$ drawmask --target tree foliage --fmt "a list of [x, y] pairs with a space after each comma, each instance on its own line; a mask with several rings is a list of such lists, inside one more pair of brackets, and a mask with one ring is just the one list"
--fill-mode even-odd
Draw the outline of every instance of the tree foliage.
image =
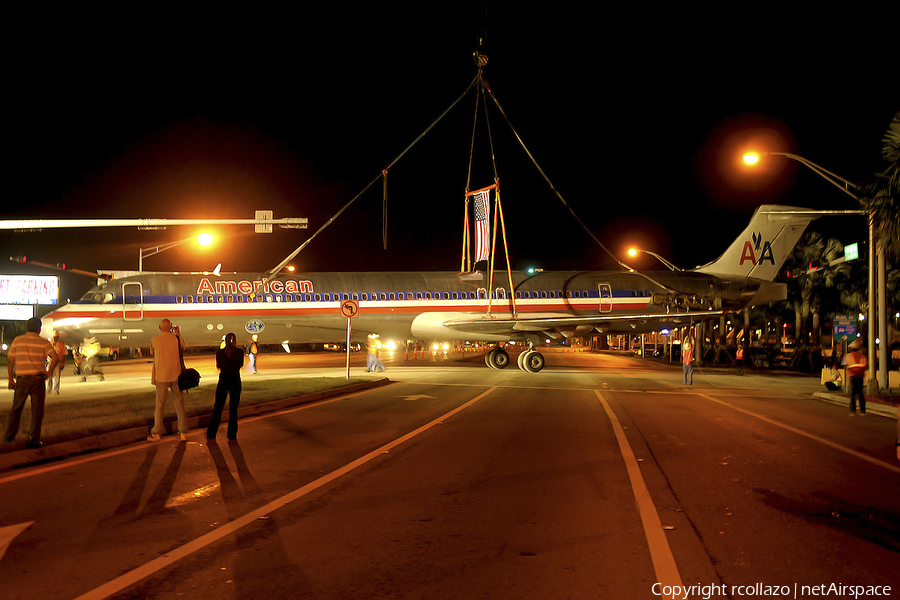
[[882, 140], [882, 156], [887, 163], [885, 170], [876, 174], [863, 186], [864, 194], [860, 201], [864, 209], [874, 214], [875, 232], [879, 242], [883, 245], [886, 255], [896, 261], [900, 261], [900, 111], [893, 118]]

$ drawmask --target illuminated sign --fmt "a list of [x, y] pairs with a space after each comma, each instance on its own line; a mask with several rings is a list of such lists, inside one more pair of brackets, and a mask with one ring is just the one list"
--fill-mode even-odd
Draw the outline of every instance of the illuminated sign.
[[857, 319], [852, 315], [835, 315], [833, 323], [833, 339], [837, 341], [849, 341], [856, 338], [857, 332]]
[[33, 304], [53, 305], [58, 303], [59, 293], [59, 276], [7, 275], [0, 275], [0, 304]]
[[0, 305], [0, 320], [29, 320], [35, 316], [35, 307], [32, 305]]
[[859, 258], [858, 243], [854, 243], [844, 247], [844, 256], [846, 261], [855, 260]]

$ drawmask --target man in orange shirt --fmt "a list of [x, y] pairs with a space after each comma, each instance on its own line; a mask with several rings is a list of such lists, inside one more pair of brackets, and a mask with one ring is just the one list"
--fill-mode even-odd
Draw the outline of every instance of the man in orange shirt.
[[50, 342], [38, 336], [42, 327], [40, 319], [35, 317], [26, 322], [26, 333], [15, 338], [8, 352], [8, 387], [15, 390], [12, 408], [7, 419], [3, 440], [8, 443], [13, 442], [18, 432], [21, 415], [26, 399], [31, 396], [31, 430], [27, 444], [27, 448], [38, 448], [43, 445], [40, 440], [48, 373], [46, 358], [50, 358], [49, 371], [53, 372], [58, 362], [58, 358]]
[[686, 337], [682, 346], [683, 383], [686, 385], [692, 385], [693, 362], [694, 354], [694, 346], [692, 337]]
[[859, 400], [860, 416], [866, 416], [866, 401], [863, 392], [863, 382], [868, 364], [866, 355], [861, 351], [862, 343], [859, 338], [851, 343], [849, 347], [851, 351], [844, 357], [844, 363], [847, 369], [847, 375], [850, 385], [850, 416], [856, 416], [857, 395]]

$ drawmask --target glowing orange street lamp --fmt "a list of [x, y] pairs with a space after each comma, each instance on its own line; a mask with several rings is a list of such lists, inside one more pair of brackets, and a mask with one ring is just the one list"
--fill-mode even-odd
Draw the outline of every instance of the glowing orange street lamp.
[[204, 232], [195, 237], [190, 237], [170, 243], [147, 248], [143, 248], [139, 249], [139, 273], [143, 270], [142, 266], [144, 258], [151, 256], [185, 243], [194, 240], [202, 246], [208, 246], [213, 243], [214, 237], [208, 233]]
[[661, 256], [653, 252], [645, 250], [634, 248], [630, 248], [628, 251], [628, 255], [635, 258], [638, 254], [642, 253], [650, 255], [654, 257], [662, 263], [666, 267], [673, 271], [680, 271], [684, 270], [677, 267], [669, 261]]

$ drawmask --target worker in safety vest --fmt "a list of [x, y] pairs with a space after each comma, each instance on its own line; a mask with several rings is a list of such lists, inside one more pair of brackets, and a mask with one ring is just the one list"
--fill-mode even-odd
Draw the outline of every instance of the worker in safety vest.
[[740, 377], [744, 375], [744, 364], [745, 350], [743, 344], [739, 342], [736, 352], [735, 362], [737, 369], [737, 373]]
[[850, 385], [850, 416], [855, 416], [856, 412], [857, 396], [859, 401], [860, 416], [866, 415], [866, 401], [863, 391], [863, 385], [868, 363], [866, 355], [862, 351], [862, 343], [859, 338], [851, 343], [849, 347], [851, 351], [844, 358], [844, 364], [847, 369], [847, 375]]
[[249, 360], [247, 369], [250, 373], [255, 374], [257, 373], [257, 367], [256, 363], [258, 351], [258, 337], [255, 333], [251, 338], [251, 342], [247, 346], [246, 351]]
[[683, 380], [684, 385], [692, 385], [693, 364], [694, 354], [694, 343], [692, 337], [686, 337], [682, 346], [682, 352]]
[[367, 365], [366, 372], [375, 372], [378, 370], [385, 371], [385, 367], [378, 358], [378, 354], [381, 346], [380, 340], [378, 334], [369, 334], [367, 337]]

